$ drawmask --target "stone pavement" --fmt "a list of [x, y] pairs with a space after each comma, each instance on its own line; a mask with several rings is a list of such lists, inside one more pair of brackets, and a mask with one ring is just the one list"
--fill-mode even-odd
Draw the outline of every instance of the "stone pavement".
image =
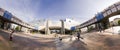
[[55, 41], [56, 45], [56, 50], [84, 50], [88, 49], [83, 46], [87, 45], [85, 43], [81, 41], [82, 39], [81, 40], [77, 40], [76, 37], [72, 36], [70, 37], [63, 38], [62, 42], [61, 40], [60, 42], [59, 38], [56, 38], [56, 43]]
[[11, 42], [9, 41], [8, 36], [9, 38], [9, 33], [11, 32], [7, 31], [3, 31], [5, 30], [1, 31], [0, 29], [0, 50], [119, 50], [120, 48], [120, 35], [108, 35], [108, 32], [106, 35], [106, 32], [101, 33], [95, 32], [87, 33], [82, 35], [82, 37], [85, 39], [78, 40], [80, 41], [76, 40], [76, 36], [71, 36], [69, 35], [65, 36], [65, 35], [60, 37], [64, 38], [63, 39], [61, 42], [58, 37], [57, 38], [53, 36], [55, 35], [50, 35], [34, 34], [29, 34], [19, 33], [19, 32], [14, 34], [14, 38], [13, 40], [15, 41]]
[[[8, 47], [6, 46], [5, 47], [3, 45], [0, 46], [3, 46], [3, 47], [1, 47], [2, 50], [56, 50], [54, 40], [54, 38], [38, 37], [34, 36], [32, 36], [27, 34], [19, 33], [14, 33], [14, 38], [12, 42], [10, 44], [9, 41], [10, 43], [9, 38], [9, 31], [0, 31], [0, 35], [1, 35], [3, 39], [4, 37], [4, 40], [0, 39], [2, 41], [6, 40], [7, 43], [5, 43], [7, 45], [8, 43], [9, 45]], [[9, 49], [8, 49], [5, 48], [7, 47], [7, 48], [9, 47]], [[5, 42], [1, 42], [3, 43]], [[40, 34], [40, 36], [41, 36], [41, 35]]]
[[76, 37], [73, 37], [74, 40], [70, 41], [70, 37], [68, 38], [63, 39], [63, 41], [56, 40], [55, 44], [56, 42], [56, 46], [57, 50], [120, 50], [120, 37], [119, 39], [120, 35], [114, 35], [110, 33], [106, 32], [98, 33], [100, 32], [90, 32], [92, 33], [87, 33], [82, 35], [82, 36], [84, 39], [79, 40], [81, 41], [76, 40]]
[[85, 37], [84, 38], [84, 43], [88, 44], [87, 45], [88, 50], [119, 50], [120, 48], [120, 37], [119, 39], [120, 35], [114, 35], [110, 33], [109, 34], [105, 32], [100, 33], [96, 32], [91, 32], [93, 33], [89, 33], [81, 36]]

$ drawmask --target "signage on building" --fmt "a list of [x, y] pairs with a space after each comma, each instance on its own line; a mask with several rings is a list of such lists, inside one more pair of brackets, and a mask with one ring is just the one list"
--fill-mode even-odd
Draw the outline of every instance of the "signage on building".
[[71, 30], [75, 30], [76, 28], [75, 27], [71, 27]]
[[11, 20], [12, 16], [12, 14], [7, 11], [5, 11], [3, 17], [7, 19]]
[[98, 21], [104, 18], [103, 13], [99, 13], [96, 15], [97, 21]]

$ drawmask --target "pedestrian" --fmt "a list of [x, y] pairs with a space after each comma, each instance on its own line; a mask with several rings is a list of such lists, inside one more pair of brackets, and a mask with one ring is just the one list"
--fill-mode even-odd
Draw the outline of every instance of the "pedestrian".
[[13, 34], [15, 30], [12, 30], [12, 32], [10, 34], [9, 40], [12, 41], [13, 39]]
[[79, 31], [77, 34], [78, 40], [80, 40], [80, 38], [83, 39], [80, 35]]
[[59, 37], [59, 40], [62, 41], [62, 37]]

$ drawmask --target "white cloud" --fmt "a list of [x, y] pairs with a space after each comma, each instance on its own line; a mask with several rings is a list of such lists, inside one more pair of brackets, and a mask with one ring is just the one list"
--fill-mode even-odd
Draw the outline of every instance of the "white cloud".
[[[39, 12], [36, 11], [39, 10], [43, 7], [39, 7], [41, 6], [40, 4], [40, 0], [39, 2], [35, 2], [35, 4], [33, 0], [0, 0], [0, 7], [9, 11], [16, 16], [21, 19], [27, 22], [33, 20], [37, 18], [38, 19], [39, 17], [39, 19], [41, 18], [47, 18], [57, 20], [62, 19], [69, 18], [73, 18], [81, 23], [82, 23], [88, 20], [93, 17], [96, 13], [101, 11], [103, 10], [109, 6], [115, 3], [116, 2], [120, 1], [118, 0], [66, 0], [64, 4], [62, 5], [65, 5], [60, 7], [63, 7], [59, 10], [59, 8], [54, 11], [56, 12], [52, 11], [55, 9], [51, 10], [50, 9], [51, 13], [50, 12], [48, 13], [46, 13], [42, 16], [41, 14], [45, 12], [44, 11], [39, 13], [39, 14], [35, 14]], [[56, 5], [51, 8], [59, 7], [60, 6]], [[59, 11], [63, 11], [60, 13], [59, 12]], [[50, 16], [49, 16], [46, 15], [49, 15], [50, 13]], [[48, 12], [50, 10], [46, 11]], [[45, 17], [43, 16], [48, 16], [46, 17]], [[50, 7], [46, 8], [47, 9]], [[60, 10], [63, 9], [65, 10]]]
[[66, 10], [70, 10], [68, 11], [72, 13], [69, 15], [74, 15], [72, 17], [79, 21], [81, 23], [82, 23], [88, 20], [93, 17], [94, 17], [94, 16], [97, 12], [101, 12], [102, 11], [111, 5], [119, 1], [120, 0], [68, 0], [67, 4], [67, 8], [70, 8]]
[[31, 6], [30, 8], [31, 4], [31, 1], [29, 0], [0, 0], [0, 7], [10, 12], [17, 17], [22, 20], [26, 22], [28, 22], [34, 19], [36, 15], [35, 12], [35, 10], [31, 10]]

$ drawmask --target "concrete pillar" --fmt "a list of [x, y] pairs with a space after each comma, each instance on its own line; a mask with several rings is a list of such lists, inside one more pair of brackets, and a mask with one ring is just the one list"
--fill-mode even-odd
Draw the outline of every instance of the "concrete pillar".
[[104, 29], [106, 29], [110, 27], [109, 19], [107, 19], [103, 21], [102, 20], [101, 24]]
[[7, 30], [10, 29], [11, 29], [11, 23], [7, 23]]
[[7, 30], [11, 27], [11, 24], [7, 22], [4, 22], [4, 29], [8, 29]]
[[50, 34], [49, 24], [49, 20], [47, 20], [46, 23], [45, 34]]
[[4, 23], [5, 23], [1, 18], [0, 21], [0, 26], [3, 30], [4, 28]]
[[4, 22], [3, 29], [6, 29], [6, 22]]
[[21, 25], [19, 31], [22, 31], [22, 27]]
[[89, 32], [89, 26], [87, 26], [87, 32]]
[[100, 30], [99, 29], [98, 23], [96, 23], [95, 26], [96, 31]]
[[102, 24], [100, 23], [96, 23], [95, 26], [96, 30], [99, 31], [103, 28]]
[[61, 20], [61, 28], [62, 26], [61, 30], [61, 34], [65, 34], [64, 22], [65, 21]]

